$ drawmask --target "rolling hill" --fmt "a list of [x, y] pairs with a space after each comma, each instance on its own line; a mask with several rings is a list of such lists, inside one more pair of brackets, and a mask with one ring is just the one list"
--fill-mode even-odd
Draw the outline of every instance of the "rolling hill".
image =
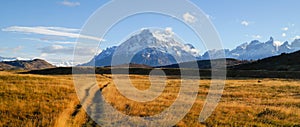
[[55, 68], [55, 66], [51, 64], [44, 60], [39, 59], [35, 59], [33, 60], [22, 60], [10, 61], [6, 61], [0, 62], [0, 70], [36, 70], [50, 68]]

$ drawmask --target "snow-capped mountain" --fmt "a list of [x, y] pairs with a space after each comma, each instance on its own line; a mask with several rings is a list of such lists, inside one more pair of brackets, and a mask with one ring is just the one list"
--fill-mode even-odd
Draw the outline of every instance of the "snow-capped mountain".
[[56, 66], [57, 67], [70, 67], [78, 65], [78, 64], [73, 63], [75, 62], [69, 61], [66, 61], [62, 62], [48, 62]]
[[290, 45], [288, 42], [284, 42], [283, 45], [276, 41], [271, 37], [267, 42], [261, 42], [257, 40], [252, 41], [249, 43], [244, 43], [232, 50], [224, 49], [226, 50], [211, 50], [206, 52], [202, 57], [202, 59], [208, 59], [212, 58], [213, 59], [220, 58], [220, 55], [218, 55], [222, 52], [225, 52], [225, 56], [228, 58], [233, 58], [243, 60], [256, 60], [264, 58], [282, 54], [283, 53], [289, 53], [294, 52], [298, 50], [300, 50], [300, 40], [297, 40], [293, 41]]
[[196, 60], [196, 57], [200, 56], [199, 51], [190, 44], [184, 44], [177, 40], [172, 31], [167, 29], [165, 31], [159, 30], [154, 30], [144, 29], [139, 33], [131, 37], [127, 40], [118, 46], [111, 47], [104, 50], [90, 62], [83, 65], [93, 65], [94, 62], [96, 66], [105, 66], [126, 64], [130, 63], [143, 64], [153, 66], [159, 66], [171, 64], [181, 62]]
[[0, 55], [0, 62], [6, 61], [10, 61], [23, 60], [32, 60], [30, 59], [19, 57], [1, 57]]

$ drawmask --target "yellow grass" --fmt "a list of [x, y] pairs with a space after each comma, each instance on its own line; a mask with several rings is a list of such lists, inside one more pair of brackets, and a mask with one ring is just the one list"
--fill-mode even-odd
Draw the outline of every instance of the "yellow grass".
[[36, 126], [59, 126], [63, 124], [63, 122], [58, 122], [58, 120], [62, 118], [63, 121], [66, 121], [70, 118], [62, 116], [69, 110], [74, 110], [74, 106], [78, 101], [76, 103], [77, 97], [70, 76], [49, 76], [27, 75], [23, 75], [15, 74], [8, 72], [0, 72], [0, 126], [29, 126], [27, 127]]
[[[216, 109], [210, 117], [203, 123], [198, 122], [199, 113], [200, 113], [210, 85], [210, 80], [203, 80], [199, 81], [199, 91], [197, 99], [189, 113], [176, 126], [293, 126], [300, 125], [300, 80], [276, 79], [227, 79], [225, 89], [222, 98]], [[16, 74], [12, 72], [0, 72], [0, 126], [54, 126], [58, 127], [65, 126], [88, 126], [95, 123], [89, 118], [79, 104], [74, 88], [71, 75], [67, 76], [50, 76], [30, 75]], [[168, 79], [166, 87], [161, 95], [153, 101], [141, 103], [130, 100], [120, 94], [111, 80], [109, 75], [97, 75], [97, 79], [100, 87], [108, 83], [107, 87], [102, 90], [105, 98], [113, 107], [126, 114], [134, 116], [151, 116], [159, 113], [170, 106], [175, 100], [180, 89], [180, 79], [172, 78]], [[133, 84], [137, 89], [146, 90], [151, 86], [147, 76], [131, 75], [130, 77]]]

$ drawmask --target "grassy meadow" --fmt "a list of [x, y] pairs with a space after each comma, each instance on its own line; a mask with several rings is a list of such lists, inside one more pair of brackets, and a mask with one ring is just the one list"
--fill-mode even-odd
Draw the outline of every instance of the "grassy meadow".
[[[216, 109], [210, 117], [203, 123], [199, 123], [198, 119], [210, 85], [210, 79], [199, 80], [199, 92], [195, 103], [190, 111], [176, 126], [300, 126], [300, 80], [290, 79], [255, 79], [227, 79], [224, 91], [222, 98]], [[0, 126], [23, 126], [27, 127], [38, 126], [68, 127], [91, 126], [97, 126], [87, 115], [79, 103], [73, 84], [72, 75], [53, 75], [47, 76], [43, 75], [21, 74], [14, 72], [6, 72], [2, 71], [0, 74]], [[98, 84], [102, 89], [105, 98], [113, 107], [126, 114], [134, 116], [149, 116], [157, 114], [172, 104], [175, 100], [180, 89], [180, 79], [169, 77], [165, 88], [162, 94], [154, 100], [149, 102], [139, 103], [130, 100], [126, 98], [119, 93], [111, 79], [111, 75], [97, 75]], [[149, 76], [134, 75], [130, 75], [131, 80], [136, 89], [145, 90], [150, 87]], [[109, 84], [103, 88], [106, 83]]]

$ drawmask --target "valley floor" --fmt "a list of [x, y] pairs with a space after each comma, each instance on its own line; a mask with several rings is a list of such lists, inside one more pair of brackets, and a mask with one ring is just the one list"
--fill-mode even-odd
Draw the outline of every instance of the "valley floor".
[[[210, 80], [206, 79], [200, 80], [198, 94], [196, 101], [190, 111], [176, 126], [272, 126], [300, 126], [300, 80], [290, 79], [271, 79], [267, 78], [261, 79], [255, 79], [227, 79], [225, 87], [221, 100], [213, 114], [203, 123], [198, 122], [199, 113], [201, 112], [210, 84]], [[0, 76], [0, 126], [53, 126], [57, 127], [66, 126], [74, 127], [87, 126], [95, 126], [97, 125], [85, 112], [78, 100], [73, 83], [72, 75], [53, 75], [49, 76], [26, 74], [18, 74], [15, 72], [7, 72], [1, 71]], [[138, 103], [128, 99], [121, 95], [116, 88], [115, 84], [112, 82], [111, 75], [97, 75], [98, 85], [104, 97], [113, 107], [126, 114], [133, 116], [151, 116], [159, 113], [171, 105], [176, 99], [180, 86], [180, 79], [174, 78], [169, 78], [166, 82], [166, 86], [163, 92], [159, 97], [152, 101], [143, 103]], [[145, 90], [150, 87], [149, 76], [129, 75], [134, 86], [138, 89]]]

